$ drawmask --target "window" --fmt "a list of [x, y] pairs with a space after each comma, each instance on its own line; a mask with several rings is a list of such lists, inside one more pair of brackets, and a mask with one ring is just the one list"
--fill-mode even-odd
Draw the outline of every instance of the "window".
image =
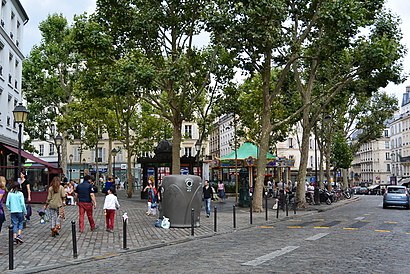
[[293, 138], [288, 138], [288, 144], [289, 148], [293, 148]]
[[39, 146], [39, 156], [43, 156], [44, 154], [44, 146], [45, 145], [41, 144]]
[[7, 116], [7, 126], [10, 126], [11, 124], [11, 120], [10, 116]]
[[385, 141], [385, 148], [388, 149], [389, 149], [389, 141]]
[[55, 152], [54, 147], [55, 147], [54, 144], [49, 144], [49, 155], [54, 155]]
[[384, 130], [384, 137], [389, 137], [388, 130]]
[[185, 125], [185, 134], [184, 132], [185, 137], [192, 138], [192, 125]]
[[185, 147], [185, 154], [184, 155], [188, 157], [193, 155], [191, 155], [192, 151], [192, 148], [188, 147]]

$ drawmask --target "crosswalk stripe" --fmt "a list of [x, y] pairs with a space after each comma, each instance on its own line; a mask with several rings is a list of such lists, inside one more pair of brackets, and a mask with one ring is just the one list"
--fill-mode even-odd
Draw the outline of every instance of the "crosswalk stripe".
[[280, 256], [288, 253], [291, 252], [296, 249], [300, 247], [298, 246], [287, 246], [281, 249], [259, 257], [253, 260], [244, 263], [241, 265], [250, 266], [256, 266]]

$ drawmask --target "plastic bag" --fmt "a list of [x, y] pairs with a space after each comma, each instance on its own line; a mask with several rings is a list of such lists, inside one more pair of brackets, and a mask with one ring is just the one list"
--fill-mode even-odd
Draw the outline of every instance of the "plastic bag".
[[169, 218], [166, 218], [164, 215], [161, 223], [161, 227], [165, 229], [169, 229], [170, 227], [170, 225]]

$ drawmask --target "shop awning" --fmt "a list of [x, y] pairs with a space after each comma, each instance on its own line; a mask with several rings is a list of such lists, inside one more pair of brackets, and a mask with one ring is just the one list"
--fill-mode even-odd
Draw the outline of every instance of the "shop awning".
[[[54, 166], [50, 163], [43, 160], [23, 150], [21, 150], [21, 156], [32, 161], [42, 165], [48, 168], [50, 173], [62, 173], [62, 172], [61, 168], [58, 168]], [[4, 147], [18, 155], [18, 148], [12, 147], [13, 146], [4, 145]]]
[[[237, 149], [237, 159], [239, 160], [243, 160], [249, 158], [250, 156], [257, 159], [258, 157], [258, 147], [252, 143], [250, 142], [245, 142], [244, 144]], [[220, 158], [221, 161], [226, 160], [234, 160], [235, 158], [235, 151], [232, 152]], [[274, 159], [277, 157], [276, 156], [268, 152], [266, 155], [267, 159]]]

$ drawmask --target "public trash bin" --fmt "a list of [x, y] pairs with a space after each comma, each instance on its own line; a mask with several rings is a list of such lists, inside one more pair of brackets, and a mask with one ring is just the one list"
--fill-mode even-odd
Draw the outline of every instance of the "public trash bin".
[[164, 188], [162, 205], [163, 211], [163, 215], [170, 219], [171, 227], [182, 228], [191, 227], [191, 212], [194, 208], [194, 227], [200, 227], [200, 216], [202, 200], [202, 181], [199, 176], [189, 175], [170, 175], [163, 178], [163, 188]]

